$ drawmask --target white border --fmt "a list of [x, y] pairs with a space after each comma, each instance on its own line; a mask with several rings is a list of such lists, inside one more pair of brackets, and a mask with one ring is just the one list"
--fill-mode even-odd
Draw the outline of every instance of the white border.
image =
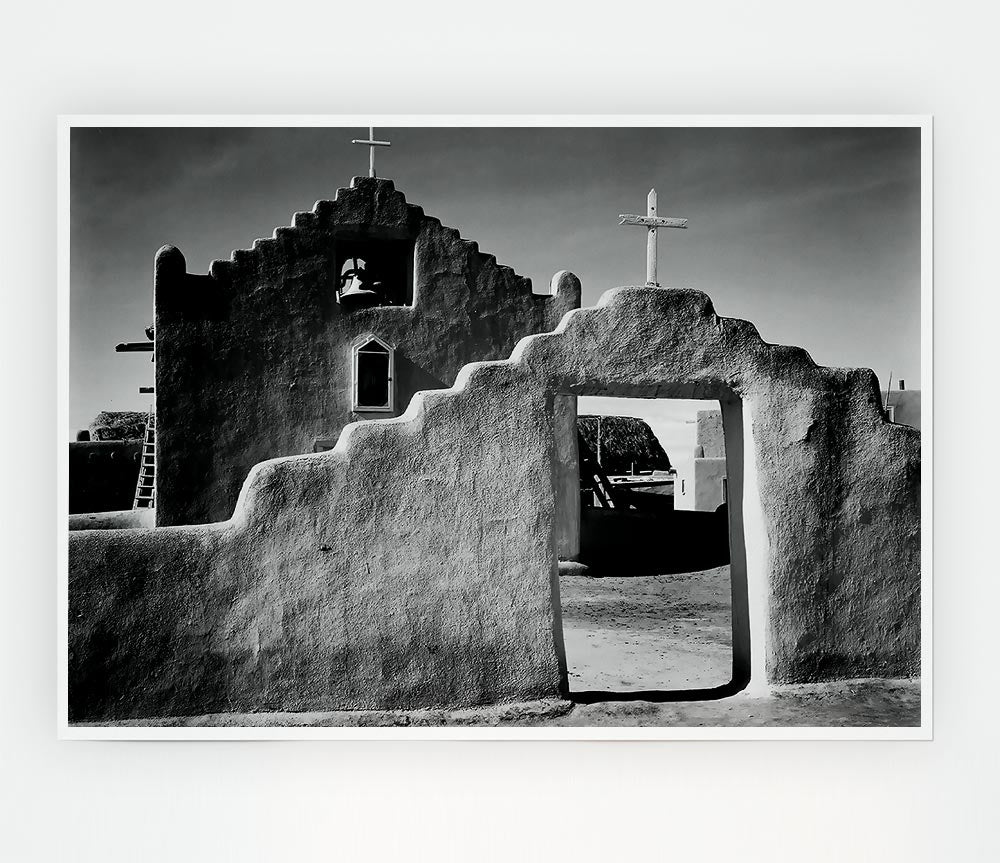
[[933, 545], [933, 248], [933, 165], [932, 118], [928, 115], [459, 115], [61, 115], [58, 119], [58, 290], [57, 313], [58, 429], [68, 429], [69, 367], [70, 130], [75, 127], [346, 127], [389, 126], [436, 127], [480, 126], [561, 127], [912, 127], [921, 129], [921, 380], [922, 466], [921, 535], [921, 726], [912, 728], [817, 728], [641, 727], [526, 728], [508, 727], [350, 728], [201, 727], [197, 728], [130, 727], [72, 727], [67, 724], [68, 578], [68, 537], [65, 514], [68, 510], [68, 464], [64, 434], [57, 435], [57, 572], [57, 732], [61, 740], [273, 740], [277, 739], [408, 740], [933, 740], [933, 680], [932, 583]]

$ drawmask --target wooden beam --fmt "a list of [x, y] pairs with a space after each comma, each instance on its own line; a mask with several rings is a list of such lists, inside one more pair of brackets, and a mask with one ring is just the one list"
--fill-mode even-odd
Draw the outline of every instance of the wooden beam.
[[148, 342], [119, 343], [115, 347], [115, 352], [152, 352], [154, 349], [154, 342]]
[[662, 217], [654, 217], [626, 214], [619, 214], [620, 225], [633, 225], [651, 228], [665, 227], [668, 228], [688, 228], [688, 219]]

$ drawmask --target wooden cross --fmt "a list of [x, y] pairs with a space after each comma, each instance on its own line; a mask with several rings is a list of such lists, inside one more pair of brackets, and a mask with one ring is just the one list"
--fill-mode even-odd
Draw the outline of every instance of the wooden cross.
[[368, 145], [370, 149], [370, 164], [369, 175], [372, 179], [376, 177], [375, 170], [375, 148], [379, 146], [390, 147], [392, 142], [384, 141], [379, 141], [374, 139], [374, 127], [369, 127], [369, 136], [368, 140], [353, 139], [352, 144]]
[[624, 214], [619, 215], [620, 220], [619, 225], [641, 226], [648, 228], [647, 252], [647, 286], [660, 287], [657, 281], [657, 228], [687, 228], [688, 219], [657, 217], [657, 197], [655, 189], [650, 189], [647, 200], [647, 216]]

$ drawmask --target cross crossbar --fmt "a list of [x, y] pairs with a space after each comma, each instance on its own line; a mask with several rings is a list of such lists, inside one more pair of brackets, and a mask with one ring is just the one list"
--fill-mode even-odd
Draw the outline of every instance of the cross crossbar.
[[626, 214], [619, 214], [619, 225], [632, 225], [650, 227], [657, 227], [678, 228], [687, 229], [689, 220], [681, 218], [661, 217], [654, 217]]

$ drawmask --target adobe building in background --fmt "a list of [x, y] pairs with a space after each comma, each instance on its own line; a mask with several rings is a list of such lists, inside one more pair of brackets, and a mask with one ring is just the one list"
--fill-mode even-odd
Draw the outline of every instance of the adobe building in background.
[[[273, 235], [212, 264], [207, 275], [189, 274], [181, 250], [165, 245], [155, 259], [156, 524], [160, 526], [210, 523], [229, 519], [251, 467], [265, 460], [331, 448], [346, 425], [356, 420], [399, 416], [417, 391], [449, 387], [466, 363], [507, 358], [522, 336], [554, 330], [565, 313], [580, 306], [580, 283], [570, 272], [555, 274], [548, 294], [534, 294], [531, 283], [406, 200], [388, 179], [356, 178], [332, 200], [318, 201], [312, 211], [296, 213], [291, 226], [277, 228]], [[568, 434], [575, 426], [575, 399], [563, 409]]]
[[921, 390], [906, 390], [905, 380], [899, 379], [898, 390], [882, 390], [882, 398], [888, 418], [892, 422], [913, 427], [917, 429], [921, 429]]
[[[722, 412], [718, 410], [697, 411], [696, 440], [693, 462], [679, 467], [674, 493], [674, 509], [704, 512], [714, 512], [727, 501], [726, 459]], [[881, 399], [888, 422], [921, 429], [921, 390], [906, 390], [905, 381], [900, 379], [898, 390], [881, 390]]]
[[726, 475], [727, 467], [722, 410], [703, 410], [696, 413], [696, 442], [692, 461], [679, 467], [674, 490], [674, 507], [678, 510], [705, 512], [714, 512], [726, 502]]

